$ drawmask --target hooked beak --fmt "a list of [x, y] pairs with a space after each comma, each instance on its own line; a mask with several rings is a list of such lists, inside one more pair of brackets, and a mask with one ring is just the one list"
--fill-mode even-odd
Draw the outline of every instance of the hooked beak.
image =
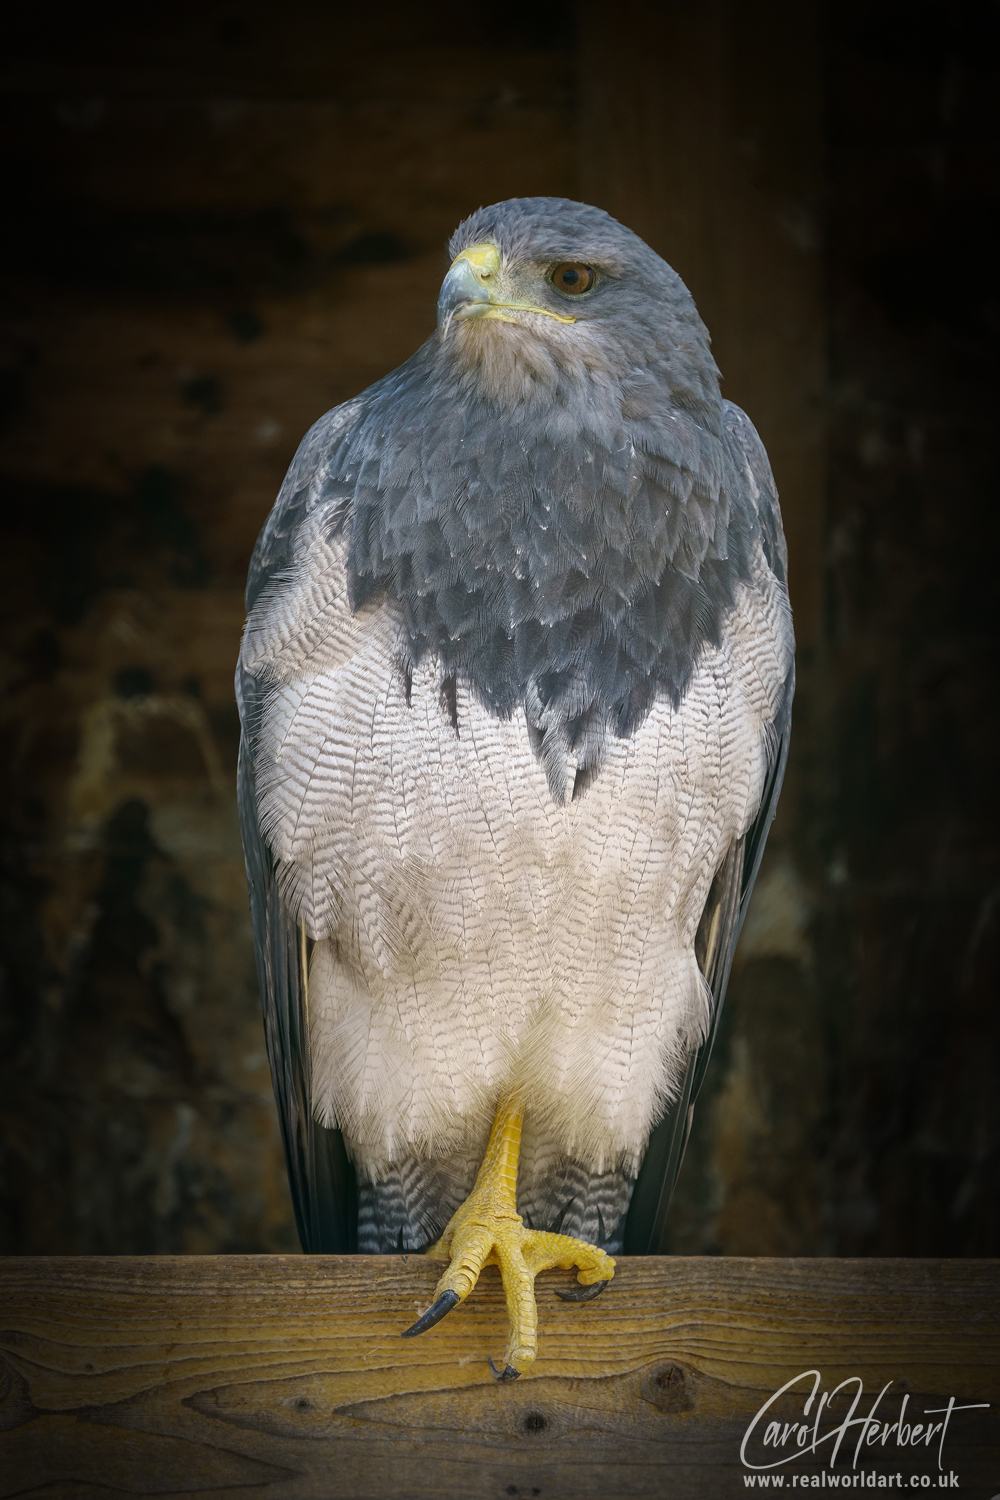
[[444, 342], [453, 321], [477, 317], [487, 317], [504, 321], [517, 321], [509, 315], [513, 310], [538, 313], [571, 324], [577, 320], [528, 303], [503, 298], [497, 294], [497, 280], [500, 268], [500, 257], [495, 245], [485, 244], [472, 247], [457, 256], [442, 284], [437, 306], [437, 323], [440, 342]]
[[[454, 319], [482, 316], [488, 313], [494, 305], [489, 288], [494, 281], [500, 258], [493, 247], [476, 247], [476, 250], [458, 256], [447, 273], [441, 287], [437, 307], [437, 319], [439, 338], [443, 343]], [[492, 250], [492, 260], [482, 253], [486, 248]]]

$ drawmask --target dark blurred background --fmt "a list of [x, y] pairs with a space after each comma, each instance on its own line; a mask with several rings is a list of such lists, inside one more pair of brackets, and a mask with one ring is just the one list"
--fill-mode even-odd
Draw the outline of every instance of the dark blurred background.
[[296, 1248], [264, 1050], [234, 801], [237, 722], [231, 688], [248, 555], [300, 436], [314, 419], [403, 360], [431, 330], [448, 234], [477, 205], [526, 193], [586, 197], [625, 220], [681, 271], [711, 329], [726, 393], [749, 411], [770, 450], [786, 517], [800, 653], [792, 767], [736, 966], [725, 1026], [672, 1212], [675, 1250], [735, 1254], [1000, 1254], [997, 956], [998, 938], [996, 604], [1000, 16], [996, 4], [705, 0], [701, 3], [483, 7], [256, 0], [57, 6], [40, 1], [5, 21], [3, 133], [2, 553], [3, 707], [0, 1247], [6, 1253], [284, 1251]]

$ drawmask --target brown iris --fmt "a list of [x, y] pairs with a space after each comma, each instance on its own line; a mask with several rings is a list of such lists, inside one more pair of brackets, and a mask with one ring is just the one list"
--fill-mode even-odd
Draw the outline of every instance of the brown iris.
[[596, 279], [594, 271], [586, 264], [565, 262], [555, 265], [548, 277], [557, 289], [569, 295], [579, 295], [588, 291], [593, 287]]

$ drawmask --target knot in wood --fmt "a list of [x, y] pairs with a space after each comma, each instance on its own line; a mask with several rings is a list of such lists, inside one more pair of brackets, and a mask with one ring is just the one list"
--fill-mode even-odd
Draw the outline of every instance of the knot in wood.
[[665, 1413], [678, 1413], [692, 1410], [694, 1405], [691, 1383], [681, 1367], [668, 1361], [651, 1367], [643, 1377], [640, 1392], [643, 1399]]

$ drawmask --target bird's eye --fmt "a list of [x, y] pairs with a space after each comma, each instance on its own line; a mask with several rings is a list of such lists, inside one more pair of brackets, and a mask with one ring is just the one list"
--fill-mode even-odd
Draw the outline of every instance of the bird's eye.
[[559, 263], [549, 272], [549, 279], [558, 290], [569, 295], [579, 295], [588, 291], [594, 286], [596, 279], [595, 273], [589, 266], [578, 263]]

